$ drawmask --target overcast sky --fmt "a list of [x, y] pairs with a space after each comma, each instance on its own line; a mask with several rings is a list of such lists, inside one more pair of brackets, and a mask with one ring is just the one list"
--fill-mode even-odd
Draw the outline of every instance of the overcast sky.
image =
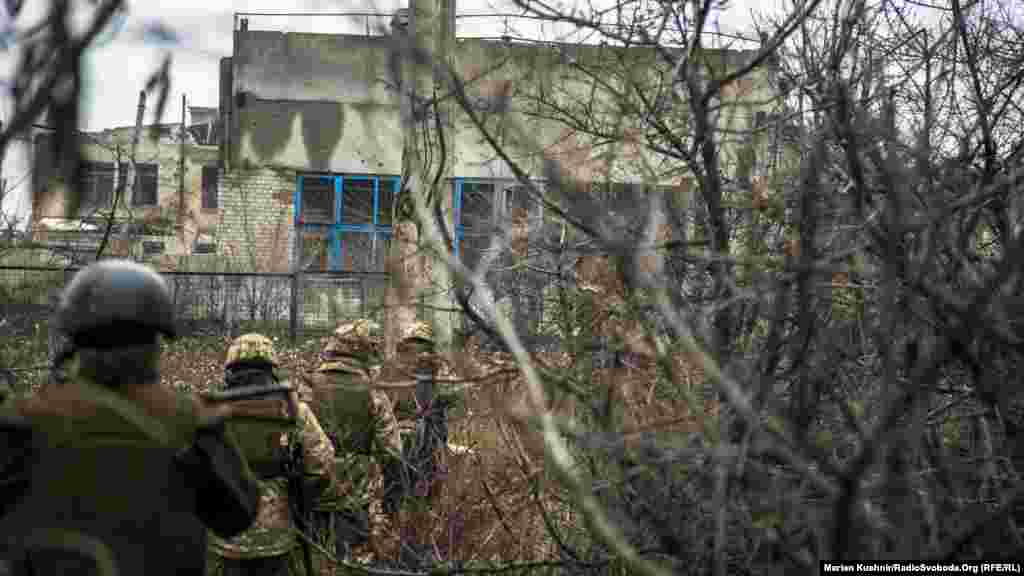
[[[305, 0], [286, 5], [278, 0], [179, 0], [175, 2], [133, 1], [129, 17], [111, 29], [89, 53], [86, 61], [87, 79], [83, 105], [84, 129], [91, 130], [133, 124], [138, 91], [143, 87], [147, 77], [159, 64], [164, 53], [169, 50], [173, 55], [172, 109], [165, 112], [164, 121], [178, 121], [180, 117], [180, 97], [184, 91], [190, 106], [217, 106], [219, 58], [230, 55], [232, 46], [233, 13], [245, 11], [285, 12], [289, 11], [324, 12], [375, 11], [388, 13], [408, 3], [404, 0], [385, 0], [374, 2], [355, 0], [348, 2]], [[366, 19], [333, 17], [298, 17], [279, 18], [251, 16], [249, 28], [331, 33], [357, 33], [365, 31]], [[764, 3], [753, 0], [733, 0], [731, 9], [719, 17], [721, 28], [732, 31], [746, 27], [750, 21], [750, 7], [760, 10]], [[460, 36], [496, 36], [502, 33], [505, 23], [501, 18], [460, 20], [458, 28]], [[507, 2], [500, 0], [466, 0], [457, 6], [458, 14], [482, 14], [514, 11]], [[566, 30], [538, 29], [529, 21], [520, 20], [509, 22], [522, 35], [550, 38]], [[27, 0], [24, 12], [17, 22], [19, 27], [38, 18], [48, 3], [41, 0]], [[183, 46], [160, 43], [154, 29], [160, 21], [181, 37]], [[0, 79], [6, 82], [12, 77], [15, 59], [10, 51], [0, 52]]]

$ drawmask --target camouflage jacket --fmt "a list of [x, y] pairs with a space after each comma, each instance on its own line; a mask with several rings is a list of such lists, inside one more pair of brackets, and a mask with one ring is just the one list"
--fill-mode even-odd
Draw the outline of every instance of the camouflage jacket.
[[390, 399], [381, 391], [372, 388], [372, 375], [362, 370], [351, 370], [339, 363], [324, 363], [310, 379], [314, 393], [324, 398], [321, 409], [329, 427], [336, 432], [340, 449], [335, 462], [337, 483], [316, 502], [315, 507], [322, 510], [359, 510], [378, 502], [383, 487], [381, 461], [387, 458], [399, 458], [401, 454], [401, 441], [398, 424]]
[[[218, 538], [215, 534], [210, 534], [210, 549], [219, 556], [232, 559], [259, 558], [287, 554], [297, 543], [289, 502], [287, 478], [277, 477], [260, 481], [261, 496], [259, 513], [256, 520], [248, 530], [229, 540]], [[302, 444], [305, 476], [326, 478], [328, 489], [335, 483], [334, 474], [334, 448], [308, 404], [299, 400], [297, 404], [299, 424], [296, 431], [297, 438]], [[288, 433], [282, 433], [281, 442], [284, 447], [290, 441]]]
[[[34, 395], [12, 401], [3, 408], [24, 417], [39, 433], [34, 440], [30, 487], [6, 517], [0, 519], [0, 543], [40, 529], [82, 533], [101, 542], [112, 550], [119, 572], [131, 574], [200, 574], [204, 572], [207, 528], [225, 524], [224, 517], [238, 514], [239, 507], [223, 500], [223, 493], [207, 494], [205, 485], [192, 485], [174, 465], [181, 450], [193, 442], [198, 423], [197, 399], [177, 394], [158, 385], [132, 386], [115, 391], [80, 379], [58, 386], [46, 386]], [[230, 484], [255, 487], [256, 478], [243, 466], [240, 474], [226, 479]], [[215, 511], [196, 510], [197, 501], [215, 501], [226, 505]], [[221, 439], [228, 450], [238, 450], [228, 433]], [[250, 525], [252, 515], [228, 522], [235, 525]], [[201, 517], [214, 518], [214, 522], [204, 527]], [[204, 462], [202, 466], [214, 469], [216, 462]]]

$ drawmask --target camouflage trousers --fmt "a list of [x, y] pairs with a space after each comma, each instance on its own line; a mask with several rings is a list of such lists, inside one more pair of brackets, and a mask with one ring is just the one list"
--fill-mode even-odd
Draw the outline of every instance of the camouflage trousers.
[[288, 554], [263, 558], [231, 559], [211, 555], [207, 572], [208, 576], [305, 576], [305, 571], [302, 562], [299, 548]]
[[[323, 553], [323, 550], [338, 560], [351, 563], [368, 564], [375, 562], [378, 557], [372, 527], [366, 513], [358, 513], [321, 510], [313, 512], [313, 539], [322, 550], [315, 550], [313, 554], [315, 568], [319, 574], [331, 574], [329, 570], [334, 564], [331, 558]], [[345, 574], [344, 570], [339, 567], [336, 573]]]

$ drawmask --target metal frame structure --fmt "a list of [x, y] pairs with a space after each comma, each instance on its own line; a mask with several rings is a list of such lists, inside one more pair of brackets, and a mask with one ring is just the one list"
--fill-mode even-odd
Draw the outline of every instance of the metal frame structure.
[[[400, 180], [399, 176], [340, 174], [333, 175], [298, 175], [294, 200], [295, 204], [295, 224], [302, 232], [315, 230], [325, 232], [330, 240], [328, 269], [332, 271], [342, 271], [344, 267], [345, 246], [342, 241], [343, 232], [370, 234], [372, 250], [376, 251], [378, 241], [385, 240], [391, 236], [393, 227], [381, 223], [382, 208], [381, 203], [381, 186], [390, 180], [393, 194], [398, 195], [400, 188]], [[332, 182], [334, 190], [333, 223], [306, 223], [302, 217], [302, 200], [305, 179], [315, 179]], [[365, 224], [344, 224], [345, 206], [345, 181], [349, 182], [368, 181], [373, 183], [373, 205], [371, 222]]]

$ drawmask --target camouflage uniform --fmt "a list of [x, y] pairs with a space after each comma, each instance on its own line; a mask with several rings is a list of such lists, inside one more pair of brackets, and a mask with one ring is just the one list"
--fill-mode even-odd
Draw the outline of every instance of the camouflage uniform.
[[[248, 530], [228, 541], [211, 535], [210, 550], [223, 559], [224, 573], [283, 573], [289, 568], [297, 572], [301, 566], [293, 553], [298, 543], [290, 506], [287, 479], [283, 475], [262, 478], [260, 482], [261, 499], [259, 513], [256, 520]], [[321, 488], [328, 491], [334, 482], [334, 448], [308, 404], [296, 399], [298, 425], [292, 433], [282, 432], [279, 440], [282, 447], [286, 447], [291, 440], [301, 442], [303, 455], [305, 477], [321, 478]], [[259, 334], [246, 334], [236, 339], [229, 349], [225, 365], [225, 370], [235, 365], [264, 361], [275, 368], [277, 363], [271, 340]], [[239, 436], [246, 432], [241, 424], [232, 423], [228, 425]]]
[[[430, 505], [438, 485], [432, 480], [436, 475], [426, 471], [425, 477], [413, 478], [417, 485], [405, 487], [405, 501], [399, 514], [401, 548], [397, 551], [399, 559], [414, 565], [418, 562], [425, 544], [430, 541], [432, 528], [434, 524]], [[444, 369], [434, 349], [433, 329], [428, 322], [416, 321], [400, 326], [397, 350], [397, 369], [404, 381], [413, 378], [417, 373], [427, 371], [437, 378]], [[403, 444], [411, 447], [418, 439], [417, 426], [420, 422], [419, 418], [400, 422]], [[439, 464], [435, 459], [437, 455], [436, 449], [427, 462], [409, 462], [413, 466], [428, 466], [435, 467]], [[426, 406], [422, 406], [416, 400], [416, 411], [424, 418]], [[416, 458], [415, 449], [407, 457]]]
[[336, 435], [339, 448], [335, 469], [338, 482], [335, 491], [325, 493], [314, 505], [324, 532], [324, 545], [343, 557], [366, 562], [374, 559], [377, 541], [388, 525], [381, 506], [384, 483], [382, 468], [388, 460], [397, 461], [401, 454], [401, 443], [391, 401], [383, 392], [372, 388], [379, 375], [381, 366], [381, 330], [377, 324], [364, 318], [338, 327], [325, 346], [320, 364], [311, 379], [316, 393], [324, 396], [326, 400], [321, 408], [324, 421]]
[[230, 433], [225, 430], [219, 414], [212, 413], [196, 398], [178, 394], [159, 385], [160, 334], [173, 339], [176, 335], [173, 300], [166, 282], [152, 270], [129, 261], [103, 260], [78, 272], [64, 292], [58, 310], [60, 325], [75, 345], [64, 352], [78, 357], [75, 376], [63, 386], [45, 386], [35, 394], [10, 400], [0, 408], [0, 517], [0, 572], [54, 574], [204, 574], [206, 567], [207, 529], [229, 538], [246, 530], [258, 513], [258, 484]]

